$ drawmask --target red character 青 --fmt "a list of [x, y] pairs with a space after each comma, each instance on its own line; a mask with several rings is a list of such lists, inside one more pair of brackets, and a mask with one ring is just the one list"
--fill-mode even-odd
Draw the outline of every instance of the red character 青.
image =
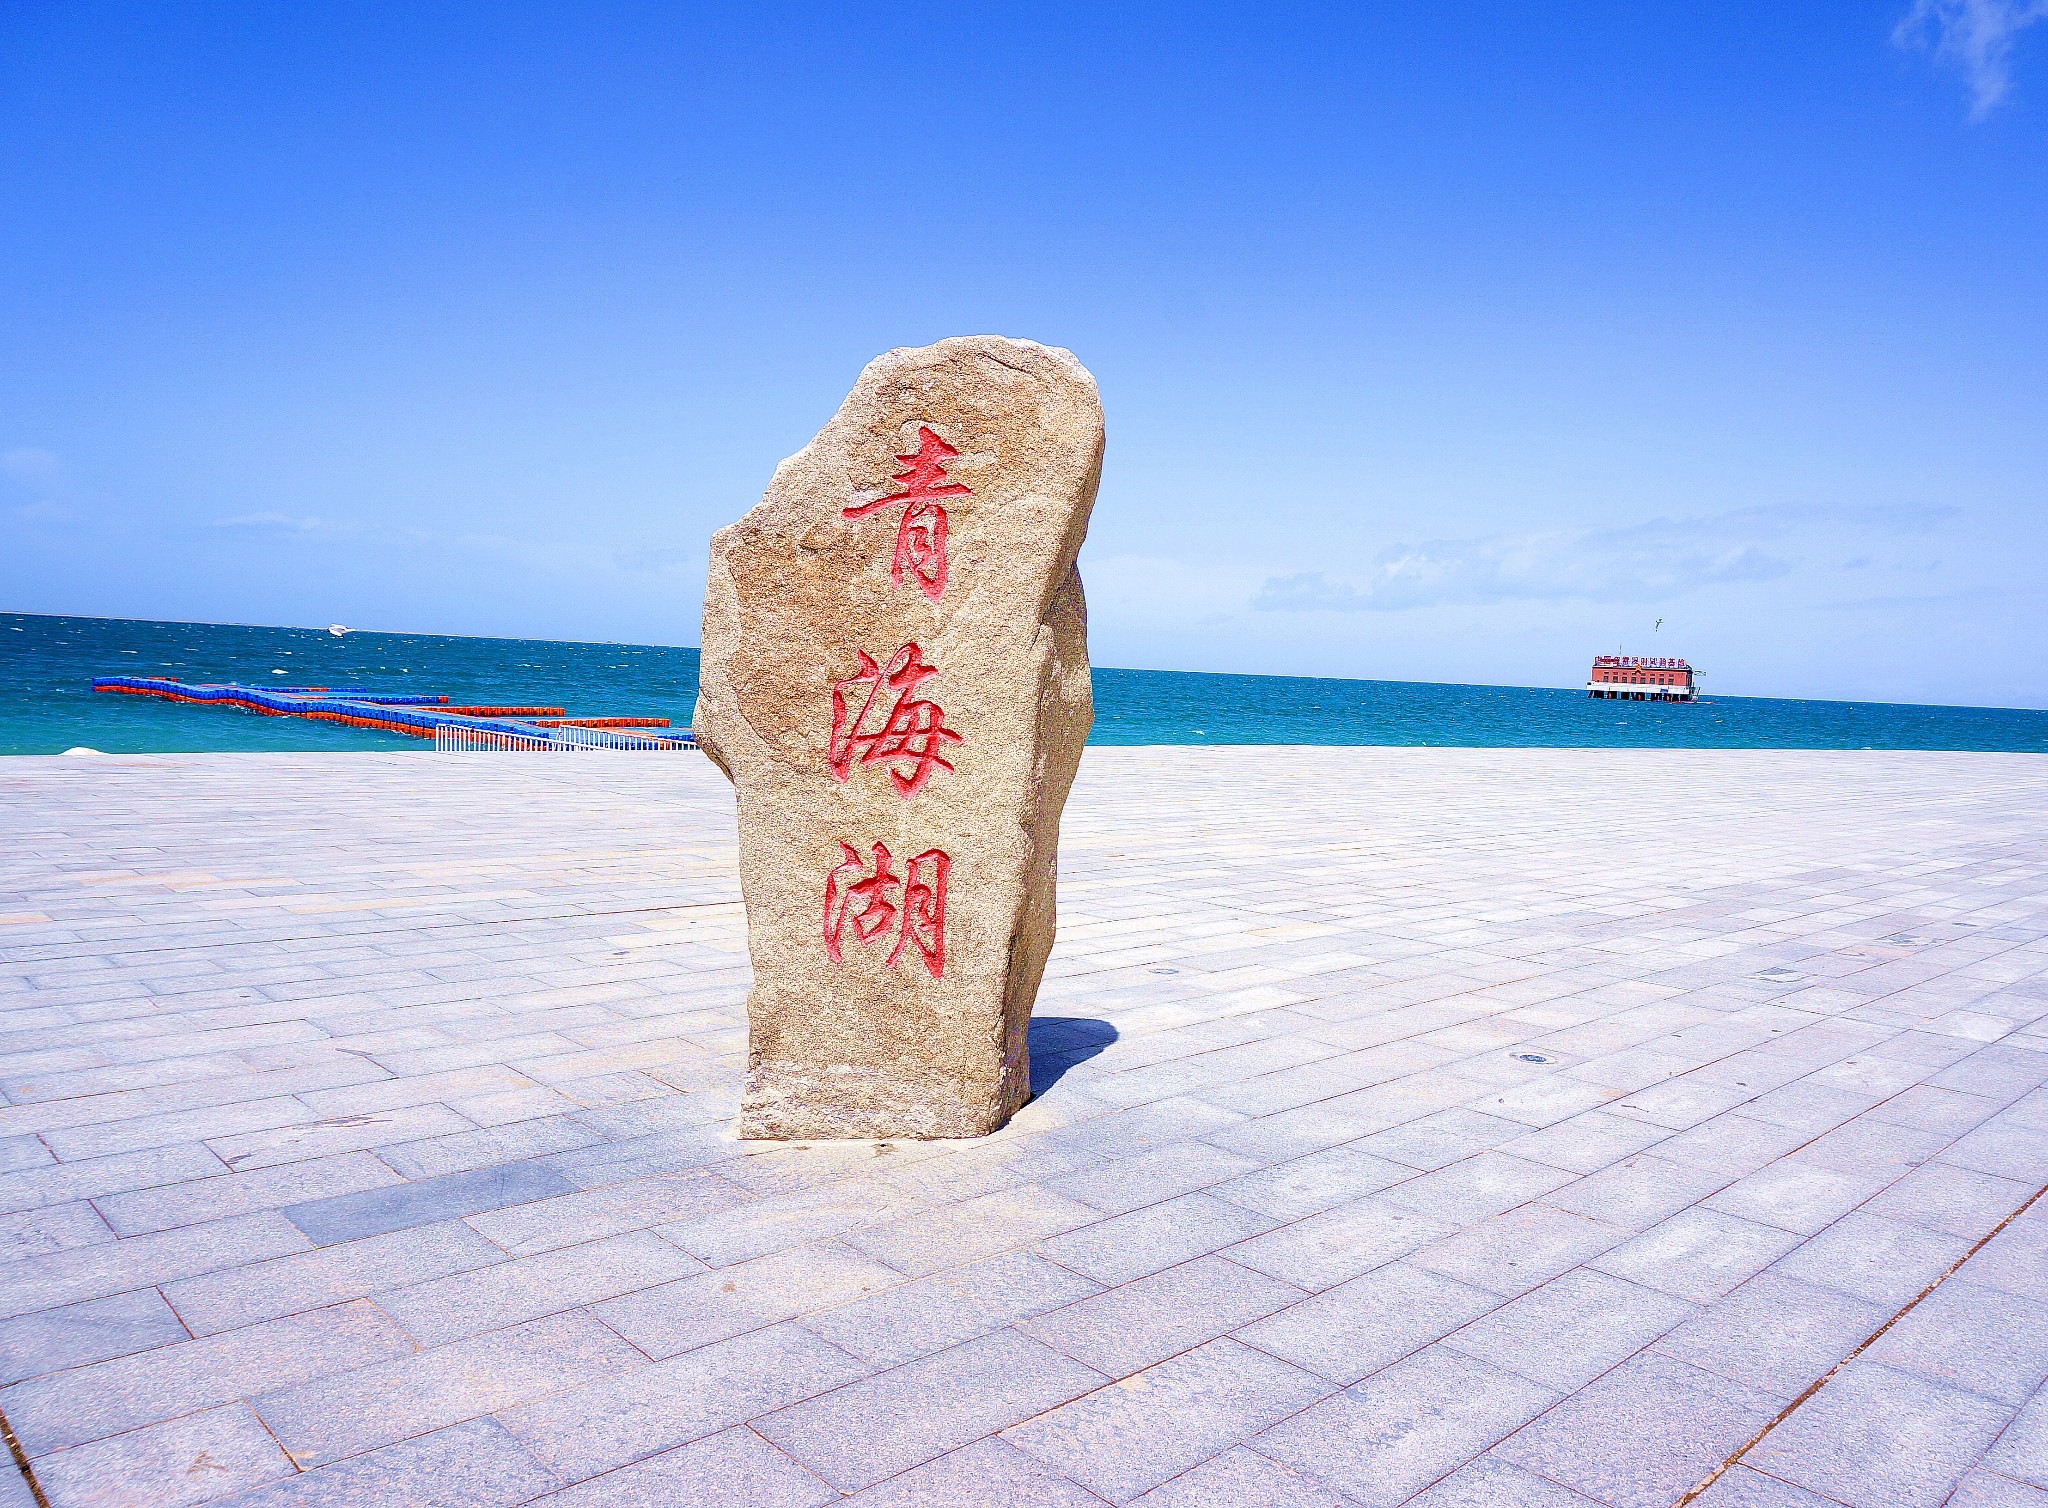
[[892, 855], [884, 843], [871, 844], [872, 874], [854, 846], [841, 840], [842, 861], [827, 873], [822, 935], [828, 958], [843, 963], [842, 941], [849, 921], [856, 941], [869, 945], [896, 928], [896, 941], [885, 962], [894, 968], [907, 946], [914, 946], [932, 978], [940, 978], [945, 963], [945, 913], [951, 858], [940, 849], [929, 849], [907, 861], [905, 873], [899, 877], [891, 868]]
[[904, 584], [906, 568], [931, 600], [938, 601], [946, 585], [948, 570], [947, 544], [948, 514], [937, 498], [971, 494], [967, 486], [948, 480], [945, 466], [961, 453], [927, 426], [920, 426], [917, 451], [895, 457], [907, 468], [892, 477], [904, 490], [866, 503], [842, 509], [845, 518], [858, 519], [898, 502], [905, 505], [897, 537], [891, 573], [896, 585]]
[[[847, 781], [854, 763], [910, 762], [908, 775], [899, 767], [891, 767], [888, 775], [905, 800], [921, 790], [935, 769], [954, 770], [954, 766], [939, 753], [945, 742], [962, 743], [962, 735], [944, 725], [944, 711], [936, 702], [916, 697], [917, 686], [937, 671], [922, 661], [918, 644], [904, 644], [883, 669], [864, 651], [860, 651], [857, 674], [833, 682], [828, 768], [836, 780]], [[871, 716], [888, 691], [896, 693], [895, 700], [878, 725], [871, 725]], [[856, 712], [850, 698], [861, 698]]]

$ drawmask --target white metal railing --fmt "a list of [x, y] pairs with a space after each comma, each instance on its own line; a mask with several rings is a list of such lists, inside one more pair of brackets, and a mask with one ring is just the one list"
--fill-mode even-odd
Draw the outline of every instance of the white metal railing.
[[434, 745], [437, 752], [581, 752], [599, 750], [645, 751], [670, 750], [694, 747], [694, 742], [679, 742], [680, 736], [668, 738], [608, 729], [566, 727], [548, 730], [551, 735], [527, 735], [492, 729], [442, 725], [435, 728]]

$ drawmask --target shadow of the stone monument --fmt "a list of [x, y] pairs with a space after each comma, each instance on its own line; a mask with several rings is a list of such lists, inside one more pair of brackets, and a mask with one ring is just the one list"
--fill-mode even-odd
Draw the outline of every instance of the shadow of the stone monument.
[[1093, 1018], [1033, 1017], [1029, 1024], [1027, 1043], [1030, 1060], [1030, 1083], [1033, 1100], [1042, 1097], [1075, 1065], [1095, 1056], [1117, 1040], [1119, 1032], [1109, 1022]]

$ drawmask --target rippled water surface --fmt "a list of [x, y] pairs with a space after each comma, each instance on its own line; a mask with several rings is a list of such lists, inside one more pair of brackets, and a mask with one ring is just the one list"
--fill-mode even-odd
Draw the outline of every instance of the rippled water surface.
[[[665, 716], [686, 725], [697, 685], [698, 652], [681, 648], [353, 632], [339, 638], [318, 630], [0, 614], [0, 753], [40, 754], [82, 745], [106, 752], [384, 748], [412, 746], [400, 735], [89, 690], [94, 675], [159, 675], [181, 679], [433, 692], [463, 701], [563, 705], [574, 715]], [[1694, 706], [1595, 701], [1577, 692], [1549, 689], [1177, 673], [1096, 668], [1094, 742], [1105, 744], [1260, 744], [1818, 748], [1893, 748], [2048, 752], [2048, 712], [1725, 697]]]

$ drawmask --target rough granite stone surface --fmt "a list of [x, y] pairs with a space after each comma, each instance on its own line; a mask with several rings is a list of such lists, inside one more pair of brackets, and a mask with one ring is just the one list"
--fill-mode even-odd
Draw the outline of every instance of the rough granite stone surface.
[[703, 748], [735, 784], [753, 980], [742, 1136], [767, 1139], [976, 1137], [998, 1129], [1031, 1094], [1025, 1030], [1054, 934], [1058, 824], [1092, 719], [1083, 595], [1076, 563], [1098, 482], [1104, 430], [1093, 378], [1067, 351], [996, 337], [966, 337], [887, 353], [870, 364], [830, 424], [777, 470], [761, 504], [713, 538], [695, 730]]

